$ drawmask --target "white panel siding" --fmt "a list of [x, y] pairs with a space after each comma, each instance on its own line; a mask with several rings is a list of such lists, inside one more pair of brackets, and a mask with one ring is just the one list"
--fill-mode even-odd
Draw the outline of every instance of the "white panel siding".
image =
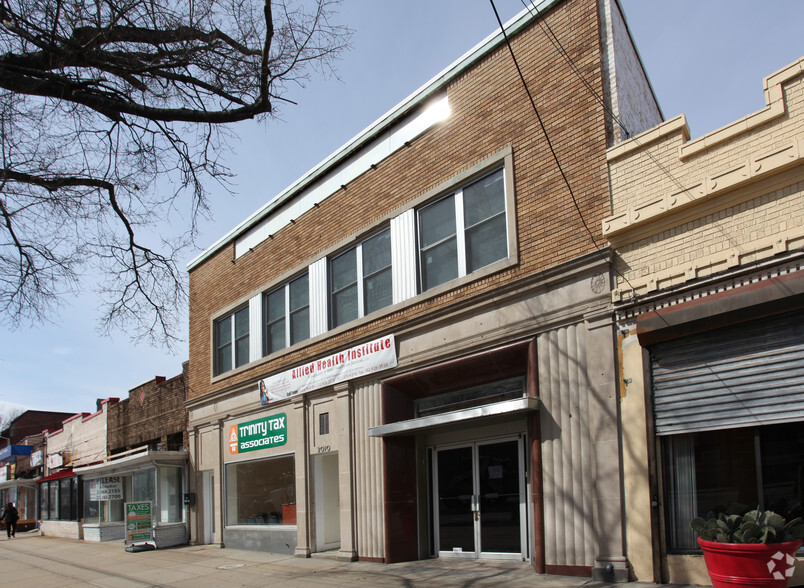
[[569, 325], [541, 335], [538, 341], [540, 395], [543, 406], [541, 414], [546, 564], [552, 565], [594, 566], [594, 536], [592, 531], [593, 511], [593, 491], [591, 461], [591, 445], [589, 437], [589, 384], [585, 373], [586, 357], [586, 332], [582, 325]]
[[310, 320], [310, 338], [324, 333], [328, 330], [327, 291], [327, 258], [322, 258], [309, 266], [309, 298]]
[[369, 382], [355, 386], [354, 399], [355, 478], [356, 534], [356, 549], [360, 557], [382, 558], [385, 550], [384, 541], [382, 440], [378, 438], [368, 438], [367, 429], [381, 424], [381, 387], [379, 382]]
[[[240, 257], [286, 225], [300, 216], [356, 178], [392, 154], [435, 124], [449, 116], [450, 110], [447, 95], [442, 95], [402, 125], [382, 134], [360, 150], [358, 154], [343, 164], [335, 168], [313, 185], [305, 190], [289, 205], [261, 221], [246, 233], [235, 240], [235, 258]], [[284, 200], [283, 196], [292, 193], [291, 188], [277, 198]], [[262, 209], [251, 216], [259, 216], [263, 214]], [[273, 201], [264, 207], [270, 209]]]
[[262, 331], [261, 327], [262, 323], [262, 294], [258, 294], [249, 300], [249, 361], [252, 362], [262, 358]]
[[417, 295], [416, 262], [417, 254], [415, 224], [415, 209], [410, 209], [391, 220], [392, 279], [393, 285], [393, 303], [398, 303]]

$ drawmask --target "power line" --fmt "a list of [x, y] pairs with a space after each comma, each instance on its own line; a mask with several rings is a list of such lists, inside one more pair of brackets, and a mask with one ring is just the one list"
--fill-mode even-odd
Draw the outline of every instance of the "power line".
[[[578, 213], [579, 217], [593, 244], [597, 252], [603, 257], [605, 261], [609, 261], [598, 244], [594, 235], [584, 217], [571, 185], [564, 171], [535, 102], [515, 55], [511, 43], [493, 0], [489, 0], [518, 74], [531, 104], [533, 110], [537, 117], [540, 126], [556, 165], [570, 194], [573, 203]], [[626, 278], [622, 276], [625, 281], [627, 282]]]

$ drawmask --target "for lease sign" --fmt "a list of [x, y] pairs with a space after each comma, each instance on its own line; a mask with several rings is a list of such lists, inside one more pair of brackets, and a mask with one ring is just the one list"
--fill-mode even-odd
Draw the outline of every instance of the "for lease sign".
[[90, 501], [98, 501], [123, 500], [123, 484], [121, 476], [112, 476], [110, 477], [104, 477], [89, 481]]
[[229, 433], [229, 454], [237, 454], [255, 450], [280, 446], [287, 444], [287, 422], [285, 413], [279, 414], [231, 426]]

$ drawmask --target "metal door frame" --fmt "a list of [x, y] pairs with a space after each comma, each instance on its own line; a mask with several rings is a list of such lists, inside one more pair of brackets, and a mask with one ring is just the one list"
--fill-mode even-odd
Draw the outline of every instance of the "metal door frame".
[[[430, 524], [432, 525], [433, 549], [438, 558], [451, 558], [513, 560], [526, 561], [528, 556], [528, 543], [527, 538], [528, 522], [524, 446], [523, 434], [469, 441], [435, 445], [428, 448], [432, 452], [431, 479], [432, 496], [430, 498], [432, 517]], [[517, 441], [518, 480], [519, 484], [520, 553], [492, 552], [482, 551], [481, 536], [482, 512], [475, 520], [473, 527], [475, 551], [471, 552], [442, 551], [440, 547], [439, 516], [438, 453], [441, 451], [464, 448], [472, 448], [472, 473], [473, 493], [472, 504], [475, 510], [479, 510], [479, 487], [480, 483], [479, 460], [479, 446]]]

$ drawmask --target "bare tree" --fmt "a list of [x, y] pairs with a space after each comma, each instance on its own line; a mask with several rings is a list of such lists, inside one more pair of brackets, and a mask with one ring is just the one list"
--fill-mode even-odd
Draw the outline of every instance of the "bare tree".
[[[313, 73], [326, 74], [349, 40], [350, 30], [330, 22], [336, 0], [308, 0], [309, 8], [283, 0], [0, 0], [0, 312], [7, 325], [18, 326], [50, 317], [65, 294], [79, 290], [90, 273], [103, 276], [97, 286], [104, 302], [99, 312], [102, 330], [123, 327], [132, 337], [170, 346], [180, 337], [176, 331], [187, 299], [184, 268], [179, 267], [180, 253], [192, 242], [198, 218], [209, 213], [207, 185], [211, 180], [225, 183], [230, 174], [219, 156], [227, 146], [227, 123], [271, 117], [291, 84], [302, 84]], [[160, 235], [159, 224], [181, 215], [183, 228], [171, 229], [171, 237]]]
[[[0, 404], [0, 434], [10, 426], [13, 421], [27, 411], [24, 408], [12, 405], [4, 404]], [[0, 439], [0, 444], [1, 446], [4, 442]], [[8, 440], [4, 443], [8, 445]]]

